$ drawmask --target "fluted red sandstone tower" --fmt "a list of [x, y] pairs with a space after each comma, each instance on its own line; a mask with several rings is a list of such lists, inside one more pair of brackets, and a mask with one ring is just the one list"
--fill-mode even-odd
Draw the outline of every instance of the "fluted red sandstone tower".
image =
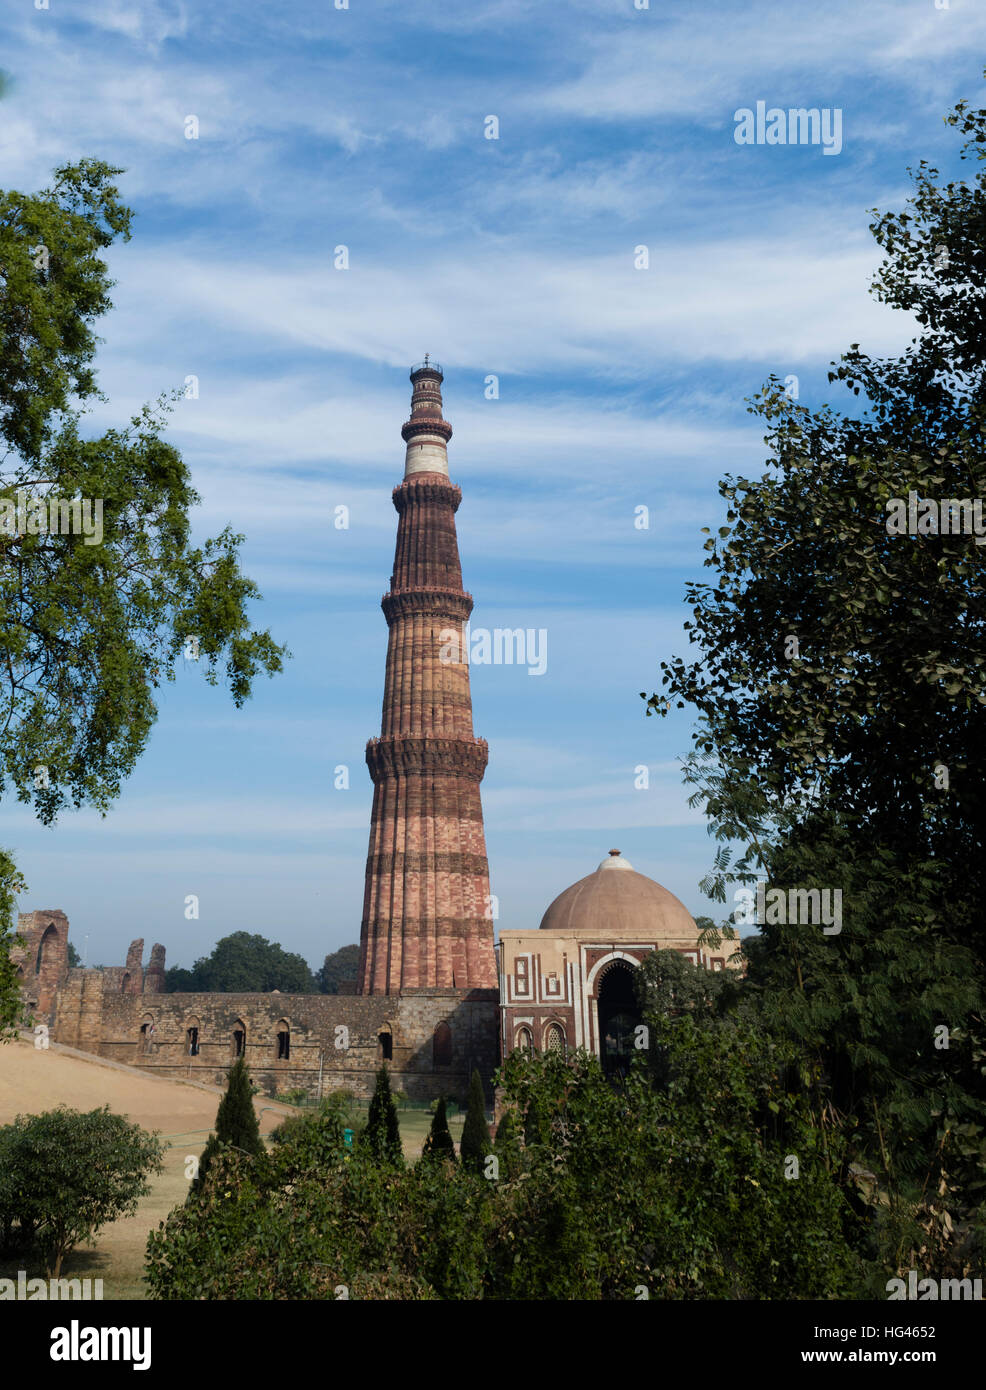
[[366, 758], [374, 789], [361, 935], [360, 994], [396, 993], [412, 989], [495, 989], [497, 984], [480, 788], [488, 757], [486, 741], [474, 738], [467, 653], [449, 634], [461, 635], [474, 603], [463, 589], [454, 517], [462, 491], [449, 480], [446, 444], [453, 431], [442, 415], [442, 369], [427, 360], [409, 375], [413, 386], [410, 418], [401, 431], [407, 445], [404, 480], [392, 493], [399, 519], [393, 575], [382, 605], [389, 629], [381, 737], [367, 743]]

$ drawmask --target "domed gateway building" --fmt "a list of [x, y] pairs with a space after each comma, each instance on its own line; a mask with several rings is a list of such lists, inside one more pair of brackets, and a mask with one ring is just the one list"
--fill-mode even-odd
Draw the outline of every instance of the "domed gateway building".
[[654, 949], [674, 949], [705, 969], [723, 970], [740, 943], [724, 940], [715, 953], [699, 945], [699, 927], [681, 901], [660, 884], [637, 871], [615, 848], [595, 871], [567, 888], [549, 905], [537, 931], [503, 930], [498, 945], [502, 1052], [505, 1057], [517, 1047], [542, 1051], [583, 1047], [598, 1054], [606, 1072], [625, 1071], [634, 1043], [634, 1028], [641, 1021], [635, 999], [633, 972]]

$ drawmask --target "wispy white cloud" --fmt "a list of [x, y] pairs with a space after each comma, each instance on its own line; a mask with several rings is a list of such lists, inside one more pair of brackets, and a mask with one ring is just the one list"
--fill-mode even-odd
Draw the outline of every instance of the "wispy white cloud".
[[[490, 252], [438, 257], [417, 264], [413, 276], [353, 244], [350, 271], [334, 271], [322, 257], [293, 266], [147, 251], [120, 267], [117, 298], [122, 344], [150, 348], [149, 337], [165, 334], [176, 350], [165, 384], [183, 381], [192, 372], [202, 380], [196, 424], [208, 426], [215, 355], [245, 336], [275, 346], [400, 367], [420, 357], [422, 343], [440, 345], [446, 366], [476, 374], [477, 395], [487, 374], [501, 377], [501, 400], [524, 374], [569, 371], [639, 382], [666, 364], [748, 361], [783, 366], [829, 359], [847, 341], [862, 341], [877, 353], [898, 348], [907, 340], [910, 322], [875, 302], [866, 292], [878, 259], [861, 226], [829, 238], [818, 217], [808, 216], [760, 238], [648, 243], [650, 269], [634, 269], [634, 238], [597, 256]], [[313, 398], [299, 422], [324, 455], [375, 444], [379, 428], [364, 409], [360, 428], [344, 402]], [[268, 377], [258, 409], [270, 404], [284, 388]], [[221, 401], [227, 430], [236, 423], [235, 400]], [[337, 409], [327, 430], [326, 410]], [[269, 429], [281, 421], [271, 411]], [[239, 383], [244, 395], [253, 383]]]
[[[746, 86], [750, 105], [759, 98], [783, 105], [837, 105], [824, 97], [863, 72], [871, 83], [876, 77], [899, 78], [906, 69], [909, 86], [917, 81], [926, 100], [938, 100], [948, 81], [940, 59], [966, 54], [986, 40], [986, 13], [968, 0], [955, 0], [948, 11], [930, 5], [903, 7], [894, 0], [872, 0], [865, 5], [845, 3], [793, 11], [787, 3], [727, 5], [667, 10], [657, 6], [634, 13], [633, 22], [596, 33], [592, 52], [578, 76], [549, 83], [527, 92], [526, 103], [531, 111], [565, 113], [578, 118], [638, 121], [651, 117], [691, 116], [701, 121], [731, 126], [732, 109]], [[887, 139], [887, 132], [871, 125], [869, 134]]]

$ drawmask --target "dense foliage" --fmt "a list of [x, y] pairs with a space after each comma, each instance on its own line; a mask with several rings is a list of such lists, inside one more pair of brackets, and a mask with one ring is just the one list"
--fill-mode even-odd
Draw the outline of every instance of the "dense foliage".
[[395, 1102], [391, 1091], [388, 1070], [385, 1063], [377, 1072], [374, 1094], [370, 1104], [367, 1124], [362, 1142], [377, 1162], [394, 1166], [399, 1168], [403, 1166], [403, 1151]]
[[[201, 1196], [171, 1217], [149, 1243], [148, 1279], [155, 1297], [292, 1298], [348, 1297], [473, 1299], [798, 1298], [850, 1296], [864, 1285], [864, 1269], [850, 1242], [861, 1222], [853, 1207], [853, 1188], [840, 1180], [841, 1152], [839, 1135], [818, 1132], [781, 1048], [764, 1049], [762, 1036], [748, 1019], [729, 1018], [710, 1000], [671, 1019], [648, 1014], [653, 1039], [622, 1090], [608, 1084], [595, 1057], [513, 1054], [500, 1077], [505, 1110], [492, 1151], [499, 1159], [498, 1179], [436, 1157], [405, 1168], [376, 1155], [368, 1143], [345, 1155], [338, 1119], [324, 1115], [300, 1117], [272, 1154], [272, 1170], [226, 1154], [217, 1159]], [[522, 1142], [519, 1118], [537, 1112], [536, 1138]], [[661, 979], [655, 976], [647, 1008], [664, 1006]], [[682, 960], [683, 978], [701, 973]]]
[[[986, 675], [986, 553], [971, 504], [986, 493], [986, 172], [949, 183], [922, 161], [907, 209], [878, 215], [871, 229], [886, 255], [874, 287], [879, 300], [915, 315], [919, 332], [901, 357], [877, 361], [854, 345], [829, 375], [861, 398], [849, 413], [797, 404], [772, 380], [751, 406], [767, 426], [771, 468], [761, 479], [725, 479], [726, 523], [705, 543], [715, 582], [690, 585], [692, 657], [664, 665], [665, 692], [647, 703], [662, 712], [670, 698], [699, 712], [696, 745], [686, 769], [721, 844], [707, 887], [724, 902], [729, 881], [842, 892], [842, 930], [825, 935], [818, 924], [767, 921], [747, 950], [750, 994], [761, 1000], [761, 1026], [782, 1044], [796, 1043], [805, 1068], [821, 1077], [854, 1159], [878, 1179], [885, 1257], [941, 1271], [982, 1269], [986, 1156]], [[963, 158], [986, 157], [986, 111], [960, 105], [948, 120], [968, 137]], [[952, 499], [970, 504], [949, 523], [938, 504]], [[912, 513], [914, 533], [898, 533], [896, 519]]]
[[119, 235], [128, 238], [131, 217], [111, 179], [120, 172], [94, 160], [58, 169], [54, 186], [36, 195], [0, 191], [0, 438], [6, 447], [0, 478], [0, 502], [16, 510], [18, 490], [45, 500], [82, 498], [101, 505], [101, 525], [90, 534], [12, 524], [0, 532], [0, 649], [5, 685], [0, 753], [0, 792], [8, 785], [49, 824], [66, 804], [108, 807], [143, 750], [157, 713], [152, 693], [184, 657], [200, 662], [207, 680], [216, 684], [221, 664], [236, 705], [247, 699], [256, 673], [280, 671], [284, 654], [267, 633], [251, 631], [245, 607], [259, 592], [238, 568], [239, 537], [227, 530], [199, 547], [191, 545], [189, 511], [199, 501], [179, 453], [162, 439], [165, 407], [146, 408], [125, 427], [88, 439], [81, 430], [81, 402], [98, 394], [92, 362], [97, 342], [91, 324], [111, 307], [103, 252]]
[[17, 1119], [0, 1130], [0, 1236], [4, 1245], [24, 1251], [34, 1245], [42, 1255], [49, 1277], [59, 1277], [63, 1260], [77, 1243], [91, 1240], [104, 1225], [136, 1210], [139, 1201], [149, 1190], [149, 1176], [162, 1170], [163, 1145], [158, 1138], [105, 1107], [84, 1113], [63, 1108]]
[[336, 994], [340, 992], [340, 986], [344, 984], [355, 983], [358, 978], [360, 948], [358, 944], [350, 944], [326, 955], [322, 966], [316, 974], [317, 987], [321, 993]]
[[277, 943], [269, 941], [261, 936], [241, 931], [219, 939], [210, 956], [198, 959], [190, 970], [179, 967], [168, 968], [165, 977], [166, 992], [180, 992], [267, 993], [275, 989], [285, 993], [313, 993], [318, 987], [307, 963], [300, 954], [287, 952]]
[[10, 951], [13, 946], [22, 944], [22, 939], [17, 936], [12, 926], [18, 893], [25, 891], [26, 887], [9, 853], [0, 848], [0, 1043], [16, 1035], [16, 1025], [19, 1021], [21, 1012], [19, 979], [10, 958]]
[[201, 1187], [208, 1171], [217, 1154], [229, 1148], [255, 1158], [264, 1155], [265, 1151], [253, 1102], [253, 1088], [246, 1063], [242, 1057], [237, 1059], [229, 1071], [226, 1090], [220, 1102], [217, 1112], [215, 1130], [208, 1140], [199, 1161], [198, 1170], [192, 1185], [193, 1191]]
[[[121, 171], [89, 158], [57, 169], [52, 186], [36, 194], [0, 191], [0, 798], [11, 789], [47, 825], [68, 805], [108, 809], [144, 749], [158, 712], [153, 692], [183, 664], [198, 664], [210, 684], [219, 684], [221, 669], [236, 706], [248, 699], [256, 674], [280, 672], [285, 652], [266, 631], [252, 630], [246, 608], [260, 593], [239, 568], [240, 537], [228, 530], [196, 547], [191, 541], [190, 511], [200, 501], [180, 454], [162, 438], [168, 406], [146, 407], [125, 426], [88, 438], [82, 427], [85, 403], [99, 396], [93, 361], [98, 340], [93, 325], [112, 305], [104, 252], [119, 238], [129, 240], [132, 216], [112, 180]], [[16, 999], [5, 965], [9, 944], [3, 884], [10, 881], [4, 856], [0, 870], [0, 1033], [16, 1014]]]
[[481, 1079], [478, 1070], [474, 1069], [471, 1075], [466, 1114], [460, 1144], [460, 1155], [463, 1165], [477, 1173], [483, 1172], [486, 1160], [492, 1149], [486, 1114], [486, 1103]]
[[456, 1162], [455, 1146], [448, 1126], [445, 1097], [441, 1097], [437, 1103], [430, 1129], [422, 1150], [422, 1158], [432, 1160]]

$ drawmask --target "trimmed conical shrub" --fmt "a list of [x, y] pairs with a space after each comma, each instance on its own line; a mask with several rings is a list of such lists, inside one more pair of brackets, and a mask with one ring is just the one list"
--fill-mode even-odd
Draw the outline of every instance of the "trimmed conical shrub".
[[401, 1166], [404, 1161], [397, 1112], [390, 1086], [388, 1069], [384, 1064], [377, 1073], [375, 1091], [370, 1105], [368, 1123], [363, 1139], [377, 1160]]
[[545, 1143], [547, 1139], [546, 1126], [535, 1098], [532, 1096], [528, 1102], [524, 1118], [523, 1134], [525, 1147]]
[[482, 1084], [478, 1070], [474, 1070], [470, 1082], [467, 1110], [460, 1147], [460, 1153], [463, 1166], [472, 1171], [479, 1173], [484, 1171], [486, 1157], [491, 1151], [490, 1135], [486, 1119], [486, 1107]]
[[248, 1069], [244, 1059], [240, 1056], [228, 1072], [227, 1088], [218, 1108], [214, 1135], [210, 1136], [199, 1162], [198, 1173], [192, 1185], [192, 1192], [200, 1189], [213, 1159], [225, 1145], [258, 1158], [266, 1153], [253, 1103], [253, 1093]]
[[522, 1168], [522, 1153], [520, 1139], [520, 1132], [516, 1111], [509, 1107], [502, 1115], [496, 1131], [494, 1150], [501, 1162], [501, 1176], [516, 1177]]
[[449, 1159], [454, 1162], [456, 1157], [454, 1144], [447, 1121], [445, 1097], [441, 1097], [438, 1102], [429, 1133], [425, 1141], [422, 1152], [422, 1158], [433, 1158], [439, 1160]]

